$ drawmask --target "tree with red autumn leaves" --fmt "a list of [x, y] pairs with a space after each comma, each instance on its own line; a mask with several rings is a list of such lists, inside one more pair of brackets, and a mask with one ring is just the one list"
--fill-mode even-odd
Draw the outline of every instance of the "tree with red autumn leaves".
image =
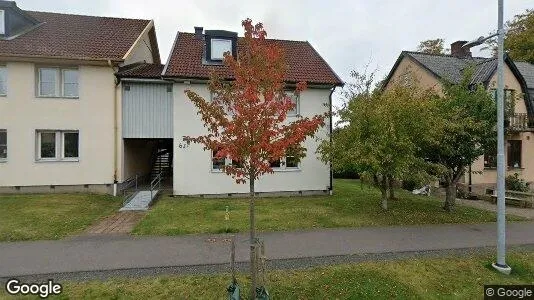
[[296, 105], [284, 91], [292, 87], [297, 95], [306, 89], [306, 82], [291, 84], [285, 82], [286, 64], [283, 51], [277, 44], [266, 40], [267, 34], [262, 23], [253, 24], [249, 18], [241, 22], [245, 32], [236, 59], [229, 52], [225, 53], [223, 63], [230, 71], [232, 78], [226, 78], [213, 71], [207, 87], [213, 96], [210, 102], [189, 89], [184, 92], [197, 109], [207, 131], [205, 135], [194, 137], [184, 137], [185, 142], [202, 144], [205, 150], [209, 150], [215, 153], [214, 159], [230, 158], [235, 164], [224, 166], [224, 172], [235, 180], [237, 184], [244, 184], [248, 181], [250, 189], [250, 237], [252, 288], [253, 296], [256, 289], [256, 273], [255, 252], [256, 245], [254, 204], [255, 182], [262, 176], [268, 173], [273, 173], [271, 162], [277, 161], [289, 154], [299, 159], [305, 156], [306, 149], [301, 144], [309, 137], [313, 137], [330, 113], [306, 117], [298, 116], [296, 120], [288, 120], [287, 115]]

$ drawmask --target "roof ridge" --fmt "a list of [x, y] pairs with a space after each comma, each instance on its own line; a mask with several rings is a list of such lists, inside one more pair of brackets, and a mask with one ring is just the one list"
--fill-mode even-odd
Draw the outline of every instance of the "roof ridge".
[[[448, 57], [460, 59], [466, 59], [467, 57], [466, 58], [462, 58], [454, 56], [450, 54], [439, 54], [429, 53], [414, 51], [407, 50], [403, 50], [402, 52], [410, 54], [416, 54], [432, 56]], [[491, 59], [491, 57], [489, 58], [487, 57], [473, 56], [468, 58], [479, 59]]]
[[[284, 39], [266, 38], [266, 40], [273, 41], [280, 41], [291, 42], [308, 43], [308, 41], [304, 40], [296, 40]], [[195, 33], [187, 32], [186, 32], [178, 31], [179, 34], [193, 35], [194, 37]], [[237, 37], [240, 39], [241, 39], [245, 37], [239, 36]]]
[[149, 22], [153, 19], [130, 18], [122, 17], [99, 16], [95, 15], [79, 14], [72, 13], [54, 12], [43, 11], [31, 10], [22, 10], [23, 12], [30, 13], [39, 13], [50, 14], [59, 15], [72, 16], [87, 17], [94, 18], [109, 19], [124, 20], [128, 20], [145, 21]]

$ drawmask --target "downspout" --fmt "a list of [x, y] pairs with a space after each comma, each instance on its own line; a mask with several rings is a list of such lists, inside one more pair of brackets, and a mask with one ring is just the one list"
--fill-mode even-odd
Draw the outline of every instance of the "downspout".
[[[116, 79], [115, 79], [114, 102], [113, 116], [114, 122], [114, 156], [113, 161], [114, 173], [113, 171], [114, 188], [113, 195], [116, 196], [117, 194], [117, 186], [118, 180], [117, 176], [118, 170], [118, 146], [117, 148], [118, 140], [117, 142], [118, 137], [117, 114], [118, 110], [117, 87], [119, 83], [120, 82]], [[116, 71], [112, 64], [111, 60], [108, 60], [108, 64], [111, 69], [112, 68], [114, 75]]]
[[[332, 97], [333, 93], [335, 90], [336, 86], [333, 86], [329, 95], [329, 108], [330, 112], [329, 123], [329, 131], [330, 146], [332, 146], [333, 140], [332, 141], [333, 123], [333, 116], [332, 101]], [[333, 193], [333, 176], [332, 159], [330, 159], [329, 165], [330, 169], [329, 188], [329, 194], [332, 195]]]

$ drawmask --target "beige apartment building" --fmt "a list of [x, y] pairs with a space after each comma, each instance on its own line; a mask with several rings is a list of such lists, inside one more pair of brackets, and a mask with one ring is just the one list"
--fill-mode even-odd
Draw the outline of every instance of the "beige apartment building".
[[[441, 80], [447, 80], [453, 82], [459, 82], [465, 69], [470, 68], [474, 69], [472, 84], [483, 84], [492, 94], [497, 84], [497, 58], [472, 57], [470, 50], [461, 47], [466, 41], [459, 41], [451, 44], [451, 55], [433, 54], [407, 51], [403, 51], [400, 55], [386, 79], [385, 88], [397, 83], [403, 84], [408, 80], [415, 80], [424, 88], [430, 88], [440, 92], [442, 88]], [[534, 119], [534, 65], [527, 62], [512, 61], [507, 55], [505, 61], [505, 94], [507, 101], [515, 100], [514, 111], [506, 117], [506, 142], [505, 151], [508, 175], [516, 173], [527, 182], [534, 182]], [[486, 188], [495, 186], [496, 180], [496, 148], [495, 151], [489, 151], [470, 166], [471, 172], [467, 172], [464, 178], [464, 184], [472, 185], [475, 191], [481, 192]]]
[[143, 20], [97, 17], [21, 10], [13, 1], [0, 1], [0, 192], [29, 192], [68, 191], [113, 192], [114, 184], [124, 179], [124, 141], [121, 137], [121, 84], [114, 75], [120, 67], [141, 62], [160, 63], [160, 59], [153, 21]]

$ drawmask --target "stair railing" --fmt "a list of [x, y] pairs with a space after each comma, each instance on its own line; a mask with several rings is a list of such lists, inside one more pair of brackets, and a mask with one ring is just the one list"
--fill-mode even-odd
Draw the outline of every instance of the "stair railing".
[[158, 193], [161, 189], [161, 184], [162, 176], [163, 172], [161, 170], [156, 177], [151, 181], [150, 186], [151, 199], [153, 199], [154, 195], [154, 191], [157, 189]]
[[135, 175], [127, 179], [123, 182], [122, 188], [123, 198], [124, 196], [123, 206], [130, 201], [133, 196], [137, 193], [139, 184], [139, 174], [135, 174]]

